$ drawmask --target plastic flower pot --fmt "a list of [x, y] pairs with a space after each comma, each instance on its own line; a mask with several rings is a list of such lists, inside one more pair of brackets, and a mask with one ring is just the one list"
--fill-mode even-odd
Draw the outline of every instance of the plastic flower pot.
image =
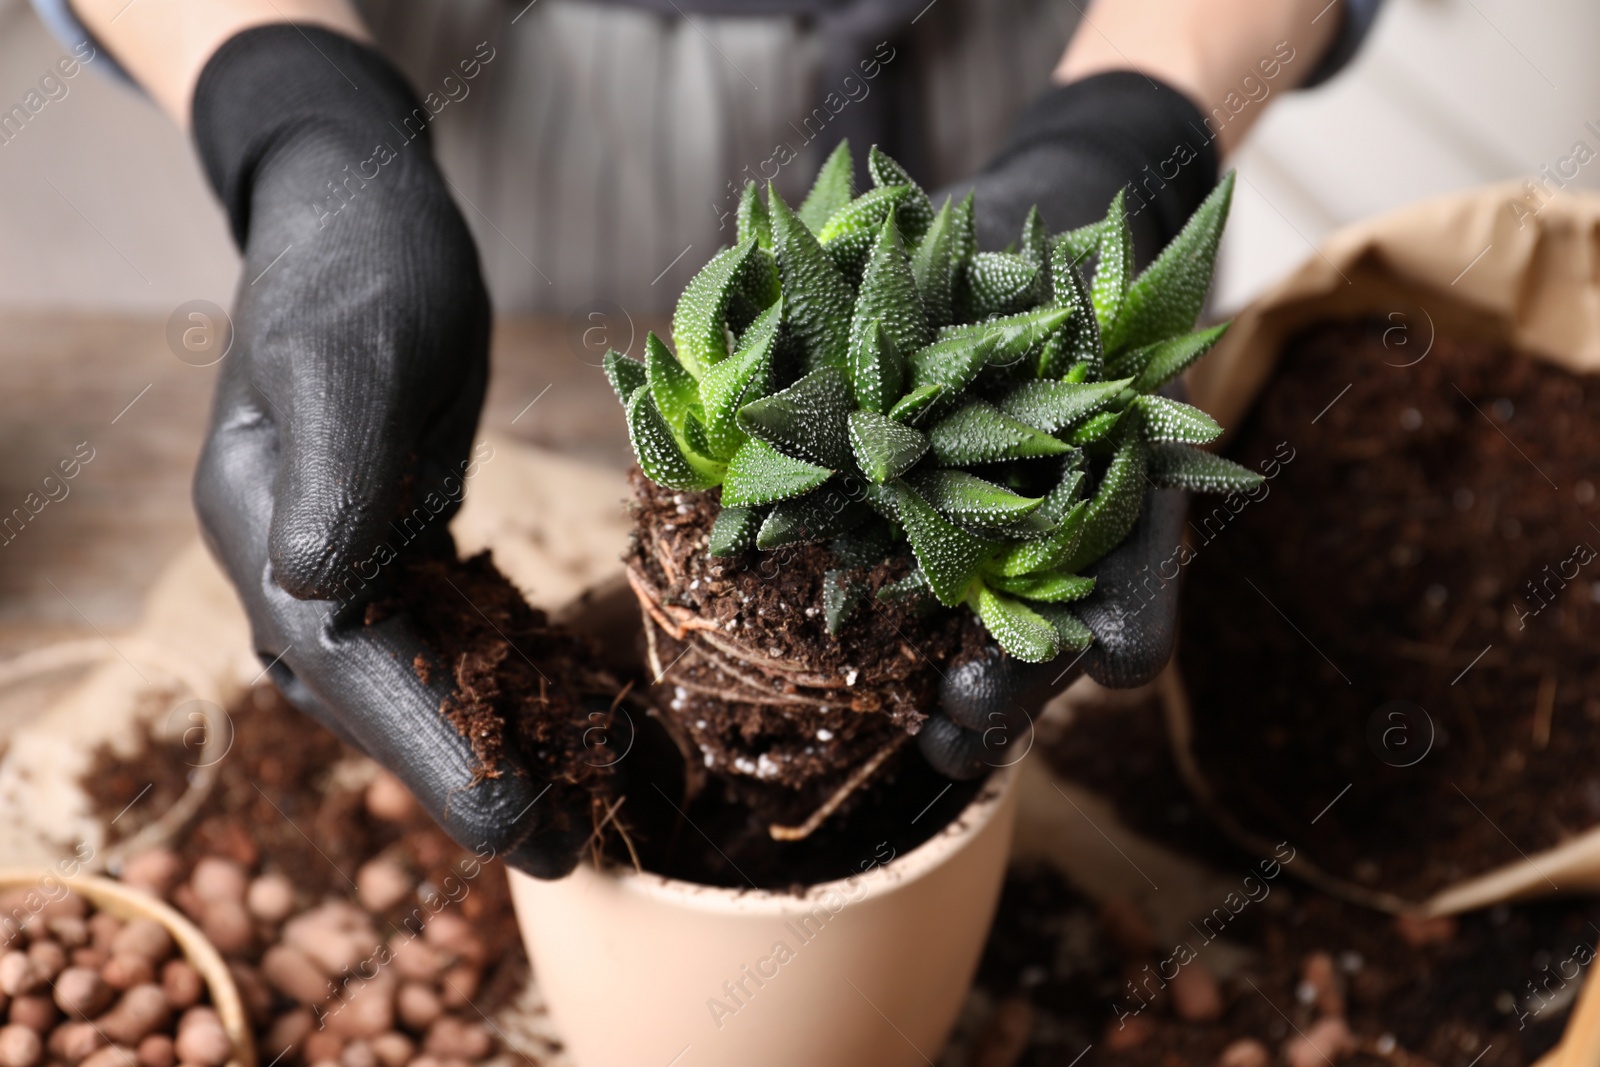
[[197, 970], [206, 984], [210, 1000], [235, 1051], [225, 1067], [256, 1067], [257, 1061], [251, 1027], [237, 987], [222, 957], [196, 926], [177, 911], [153, 897], [114, 880], [96, 876], [64, 876], [52, 870], [0, 870], [0, 891], [35, 889], [41, 902], [59, 898], [64, 890], [74, 891], [97, 909], [123, 920], [151, 919], [165, 926], [182, 956]]
[[1016, 805], [1016, 767], [998, 769], [962, 814], [926, 843], [856, 877], [814, 885], [802, 895], [704, 886], [625, 869], [582, 866], [560, 881], [542, 881], [511, 871], [513, 901], [533, 967], [553, 1019], [579, 1067], [667, 1067], [816, 1067], [909, 1067], [933, 1061], [943, 1047], [971, 982], [996, 904], [1010, 848]]

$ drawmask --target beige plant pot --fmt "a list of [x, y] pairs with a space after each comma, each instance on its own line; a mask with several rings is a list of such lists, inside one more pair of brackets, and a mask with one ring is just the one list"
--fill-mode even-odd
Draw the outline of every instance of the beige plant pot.
[[1008, 856], [1016, 807], [1016, 767], [999, 769], [959, 818], [917, 849], [853, 878], [816, 885], [803, 895], [717, 888], [626, 870], [581, 868], [554, 883], [511, 872], [513, 900], [535, 973], [554, 1021], [579, 1067], [858, 1067], [914, 1067], [938, 1057], [970, 985], [994, 912]]

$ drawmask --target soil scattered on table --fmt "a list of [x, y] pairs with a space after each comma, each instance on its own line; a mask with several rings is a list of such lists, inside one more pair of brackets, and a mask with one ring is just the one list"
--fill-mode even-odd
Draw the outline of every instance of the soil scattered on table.
[[[1320, 896], [1280, 874], [1267, 896], [1245, 907], [1215, 944], [1192, 931], [1178, 936], [1195, 949], [1195, 960], [1173, 970], [1175, 944], [1165, 944], [1127, 899], [1100, 908], [1074, 891], [1052, 868], [1030, 867], [1011, 871], [962, 1022], [943, 1064], [979, 1067], [1043, 1067], [1077, 1062], [1080, 1067], [1207, 1067], [1214, 1064], [1367, 1067], [1527, 1067], [1558, 1042], [1595, 944], [1600, 907], [1566, 901], [1492, 910], [1425, 928], [1400, 929], [1386, 916]], [[1237, 856], [1212, 859], [1236, 864], [1242, 877], [1254, 864]], [[1312, 1037], [1327, 1059], [1305, 1044], [1301, 1035]], [[1162, 983], [1157, 973], [1182, 976]]]
[[1479, 341], [1439, 337], [1425, 358], [1385, 345], [1384, 322], [1325, 325], [1293, 341], [1228, 453], [1253, 470], [1274, 457], [1282, 464], [1263, 497], [1234, 510], [1213, 501], [1197, 501], [1189, 516], [1196, 558], [1187, 565], [1179, 658], [1192, 700], [1198, 759], [1227, 809], [1245, 826], [1274, 840], [1287, 838], [1333, 875], [1417, 900], [1453, 882], [1550, 847], [1600, 823], [1600, 498], [1600, 384]]

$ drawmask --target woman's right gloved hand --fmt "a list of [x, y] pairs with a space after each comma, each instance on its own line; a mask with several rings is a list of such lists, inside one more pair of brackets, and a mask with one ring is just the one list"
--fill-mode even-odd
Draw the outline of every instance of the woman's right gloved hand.
[[361, 43], [322, 28], [276, 24], [246, 30], [221, 45], [200, 75], [193, 102], [193, 133], [209, 179], [223, 201], [245, 260], [234, 311], [234, 343], [223, 361], [210, 429], [196, 476], [194, 497], [207, 543], [239, 592], [264, 669], [293, 704], [397, 774], [436, 820], [463, 846], [544, 877], [569, 871], [590, 828], [587, 811], [561, 811], [542, 783], [514, 766], [483, 779], [467, 742], [439, 712], [453, 675], [440, 663], [424, 683], [413, 664], [434, 659], [403, 613], [368, 625], [363, 608], [393, 586], [396, 559], [420, 555], [455, 557], [448, 527], [477, 461], [469, 456], [486, 385], [490, 312], [474, 242], [432, 157], [426, 129], [430, 116], [389, 62]]

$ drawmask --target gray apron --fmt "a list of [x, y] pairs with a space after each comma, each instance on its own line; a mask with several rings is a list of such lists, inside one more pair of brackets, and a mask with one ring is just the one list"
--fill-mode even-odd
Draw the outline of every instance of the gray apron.
[[[575, 315], [605, 304], [642, 316], [669, 312], [684, 283], [734, 233], [734, 211], [745, 180], [772, 181], [789, 203], [799, 203], [823, 158], [846, 133], [861, 158], [868, 138], [884, 144], [930, 189], [972, 174], [998, 149], [1019, 109], [1045, 86], [1081, 13], [1075, 0], [935, 0], [926, 6], [888, 2], [893, 18], [865, 24], [788, 14], [720, 14], [733, 0], [637, 0], [630, 4], [574, 0], [367, 0], [359, 4], [382, 48], [402, 68], [434, 114], [430, 127], [441, 162], [477, 238], [497, 311]], [[752, 0], [750, 10], [783, 2]]]

